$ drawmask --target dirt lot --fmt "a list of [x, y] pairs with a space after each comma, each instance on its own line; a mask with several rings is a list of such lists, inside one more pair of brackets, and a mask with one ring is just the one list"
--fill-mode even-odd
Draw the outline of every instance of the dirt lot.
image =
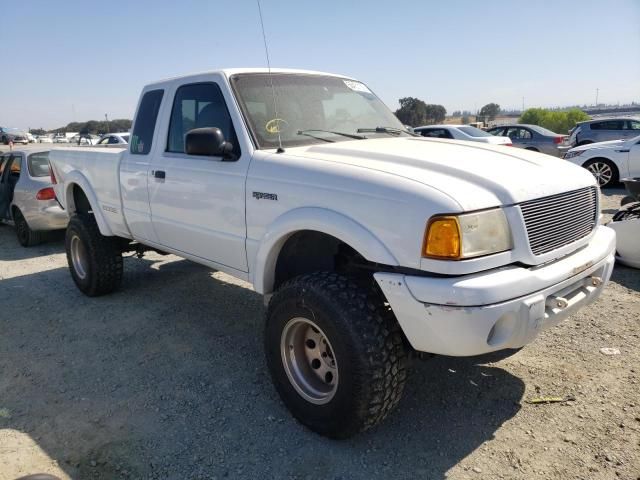
[[[146, 255], [143, 259], [127, 258], [123, 289], [112, 295], [90, 300], [77, 291], [68, 272], [61, 237], [29, 250], [18, 246], [12, 226], [1, 226], [0, 231], [0, 480], [8, 480], [27, 473], [48, 472], [75, 479], [207, 479], [220, 478], [435, 479], [445, 477], [459, 479], [639, 479], [640, 471], [640, 272], [616, 265], [612, 281], [598, 302], [544, 334], [533, 344], [506, 360], [434, 358], [415, 361], [408, 388], [398, 410], [380, 427], [345, 442], [329, 441], [305, 430], [290, 417], [273, 390], [262, 356], [261, 334], [264, 311], [261, 298], [244, 283], [172, 256]], [[615, 190], [605, 196], [604, 214], [613, 213], [623, 190]], [[538, 396], [560, 396], [570, 401], [535, 406], [527, 401]], [[618, 348], [620, 355], [606, 356], [599, 351], [603, 347]]]

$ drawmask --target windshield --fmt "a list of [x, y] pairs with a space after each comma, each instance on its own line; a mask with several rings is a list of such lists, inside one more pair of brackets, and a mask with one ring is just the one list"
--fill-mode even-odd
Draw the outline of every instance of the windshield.
[[48, 160], [49, 152], [41, 152], [32, 154], [28, 158], [28, 168], [30, 173], [32, 177], [45, 177], [50, 175], [49, 162]]
[[459, 129], [459, 130], [468, 135], [472, 137], [490, 137], [495, 136], [475, 127], [469, 126], [462, 126], [457, 128]]
[[[240, 74], [232, 76], [231, 81], [241, 108], [259, 148], [278, 148], [278, 132], [284, 147], [299, 146], [318, 143], [346, 141], [374, 137], [404, 134], [411, 135], [386, 106], [363, 83], [336, 77], [316, 75], [274, 73], [272, 77], [276, 97], [277, 115], [274, 106], [274, 99], [268, 74]], [[378, 127], [387, 127], [387, 130], [374, 131]], [[359, 133], [357, 129], [367, 129], [367, 133]], [[390, 129], [400, 129], [392, 133]]]

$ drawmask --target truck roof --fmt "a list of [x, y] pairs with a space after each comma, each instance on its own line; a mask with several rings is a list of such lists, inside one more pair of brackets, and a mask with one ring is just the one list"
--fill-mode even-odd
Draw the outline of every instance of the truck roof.
[[[233, 75], [247, 73], [268, 73], [270, 69], [260, 67], [258, 68], [229, 68], [206, 71], [172, 77], [149, 83], [148, 86], [168, 83], [178, 79], [183, 80], [187, 80], [192, 77], [197, 77], [209, 74], [220, 74], [224, 75], [228, 78]], [[311, 75], [317, 75], [330, 76], [349, 79], [353, 80], [353, 78], [343, 75], [339, 75], [331, 73], [317, 71], [298, 69], [272, 68], [271, 72], [275, 74], [282, 73], [304, 74]]]

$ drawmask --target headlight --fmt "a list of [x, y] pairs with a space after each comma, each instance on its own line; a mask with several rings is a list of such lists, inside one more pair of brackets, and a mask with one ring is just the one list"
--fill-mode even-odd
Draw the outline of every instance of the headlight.
[[565, 159], [569, 159], [580, 155], [585, 152], [583, 151], [585, 150], [579, 150], [575, 151], [569, 151], [565, 154], [563, 158]]
[[430, 219], [425, 233], [422, 251], [422, 257], [445, 259], [462, 259], [476, 257], [509, 250], [513, 247], [509, 226], [505, 214], [501, 208], [452, 216], [435, 216]]

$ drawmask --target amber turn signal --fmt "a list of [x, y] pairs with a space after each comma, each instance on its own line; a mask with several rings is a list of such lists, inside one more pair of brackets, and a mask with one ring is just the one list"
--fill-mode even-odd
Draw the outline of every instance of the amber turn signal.
[[424, 257], [458, 259], [461, 255], [461, 239], [459, 223], [456, 217], [450, 216], [432, 218], [428, 225], [424, 239], [422, 252]]

